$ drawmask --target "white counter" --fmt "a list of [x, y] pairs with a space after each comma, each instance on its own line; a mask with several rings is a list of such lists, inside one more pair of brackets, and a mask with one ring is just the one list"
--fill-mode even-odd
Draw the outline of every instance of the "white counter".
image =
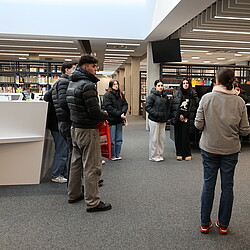
[[42, 101], [41, 102], [35, 101], [12, 101], [6, 102], [0, 102], [0, 185], [38, 184], [40, 183], [43, 151], [47, 113], [47, 103]]

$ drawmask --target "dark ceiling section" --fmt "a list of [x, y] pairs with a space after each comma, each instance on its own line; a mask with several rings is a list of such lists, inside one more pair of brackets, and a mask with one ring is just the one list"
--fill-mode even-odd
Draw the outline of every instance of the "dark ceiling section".
[[90, 54], [92, 53], [91, 45], [89, 40], [78, 40], [79, 43], [83, 53]]

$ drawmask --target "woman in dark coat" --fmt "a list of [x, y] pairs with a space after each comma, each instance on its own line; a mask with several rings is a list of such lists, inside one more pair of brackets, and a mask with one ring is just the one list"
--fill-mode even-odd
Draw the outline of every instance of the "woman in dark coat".
[[149, 138], [149, 160], [157, 162], [164, 160], [163, 156], [165, 140], [166, 136], [165, 135], [165, 130], [166, 122], [169, 118], [169, 114], [170, 104], [166, 91], [164, 91], [163, 82], [159, 80], [156, 80], [150, 94], [147, 98], [145, 108], [148, 113], [150, 131]]
[[121, 160], [122, 158], [120, 155], [122, 143], [123, 142], [122, 137], [122, 127], [126, 118], [126, 113], [128, 109], [128, 105], [126, 100], [119, 87], [119, 82], [116, 80], [111, 80], [109, 83], [109, 88], [107, 92], [105, 94], [103, 98], [103, 104], [104, 108], [108, 113], [110, 117], [108, 119], [110, 126], [111, 141], [112, 153], [112, 159], [110, 160]]
[[187, 79], [183, 79], [180, 85], [180, 89], [174, 94], [171, 106], [171, 122], [174, 126], [175, 144], [176, 150], [177, 160], [192, 160], [191, 156], [190, 141], [189, 137], [190, 133], [195, 132], [194, 121], [199, 101], [196, 91], [192, 87], [191, 82]]

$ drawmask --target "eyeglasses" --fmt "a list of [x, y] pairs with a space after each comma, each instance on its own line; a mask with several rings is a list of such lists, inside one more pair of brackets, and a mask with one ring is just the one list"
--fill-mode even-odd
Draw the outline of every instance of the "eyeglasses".
[[157, 85], [157, 87], [163, 87], [163, 85]]

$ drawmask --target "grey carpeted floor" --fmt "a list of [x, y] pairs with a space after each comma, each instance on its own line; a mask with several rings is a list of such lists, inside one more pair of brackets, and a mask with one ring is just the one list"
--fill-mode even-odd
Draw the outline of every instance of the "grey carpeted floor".
[[[189, 162], [176, 162], [174, 144], [170, 139], [168, 130], [165, 152], [165, 161], [160, 163], [153, 163], [148, 160], [148, 133], [145, 129], [145, 121], [140, 117], [129, 117], [129, 126], [124, 129], [124, 142], [122, 152], [123, 160], [115, 162], [107, 160], [103, 168], [103, 178], [105, 183], [101, 190], [101, 197], [103, 201], [112, 203], [113, 209], [107, 212], [93, 213], [86, 213], [84, 202], [73, 204], [67, 204], [67, 193], [65, 184], [58, 184], [50, 182], [50, 173], [48, 173], [40, 185], [12, 186], [0, 186], [0, 250], [27, 249], [110, 249], [114, 250], [127, 249], [250, 249], [250, 188], [249, 184], [250, 170], [249, 164], [250, 148], [248, 144], [244, 145], [240, 158], [235, 177], [235, 202], [230, 227], [230, 233], [225, 236], [219, 234], [217, 228], [213, 227], [208, 235], [204, 235], [199, 232], [199, 210], [202, 185], [202, 171], [200, 154], [197, 148], [193, 148], [193, 160]], [[218, 181], [212, 219], [217, 219], [218, 200], [220, 189]]]

